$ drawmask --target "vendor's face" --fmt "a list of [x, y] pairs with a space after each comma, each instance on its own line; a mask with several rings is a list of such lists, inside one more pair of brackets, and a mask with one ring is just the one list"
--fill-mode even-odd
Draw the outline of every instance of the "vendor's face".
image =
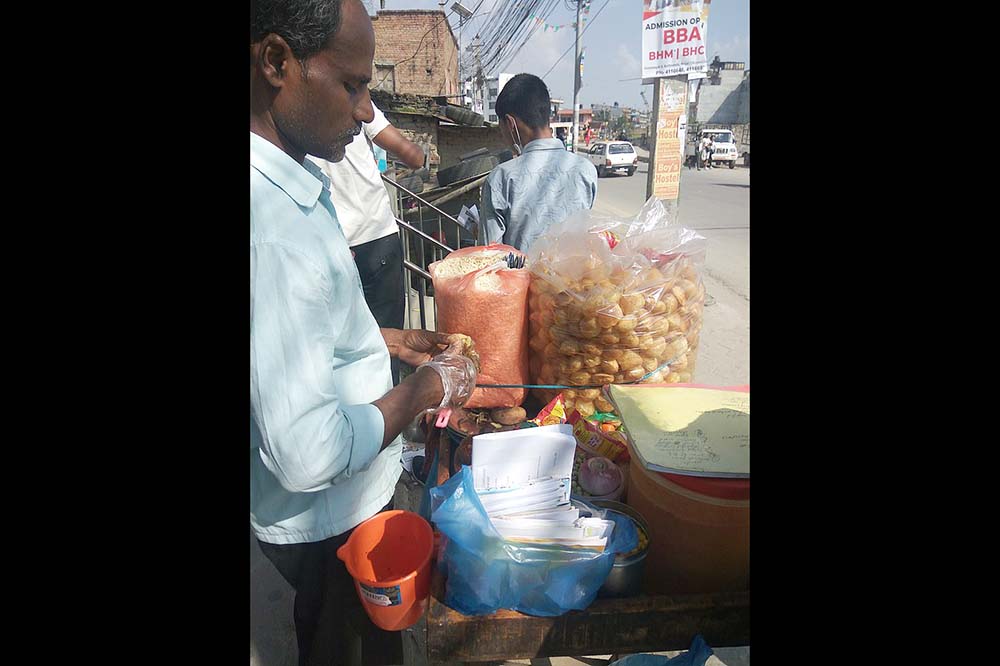
[[326, 48], [302, 62], [293, 57], [288, 60], [288, 71], [279, 94], [275, 97], [272, 112], [276, 128], [286, 142], [298, 152], [309, 154], [334, 162], [343, 160], [346, 148], [360, 131], [362, 122], [370, 122], [374, 117], [367, 85], [370, 81], [374, 50], [374, 35], [370, 18], [359, 2], [350, 0], [343, 3], [341, 25]]

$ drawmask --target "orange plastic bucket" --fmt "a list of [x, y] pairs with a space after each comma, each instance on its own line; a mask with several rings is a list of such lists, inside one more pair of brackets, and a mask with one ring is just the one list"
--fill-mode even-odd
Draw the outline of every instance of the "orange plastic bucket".
[[416, 513], [400, 510], [394, 510], [378, 514], [358, 525], [345, 543], [336, 552], [354, 579], [357, 592], [368, 615], [374, 624], [384, 630], [397, 631], [410, 627], [418, 621], [424, 612], [429, 593], [431, 555], [434, 547], [434, 537], [430, 524]]

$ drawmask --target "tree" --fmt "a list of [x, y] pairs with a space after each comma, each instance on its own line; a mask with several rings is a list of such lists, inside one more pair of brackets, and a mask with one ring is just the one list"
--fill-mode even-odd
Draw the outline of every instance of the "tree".
[[632, 124], [629, 118], [626, 114], [623, 114], [610, 122], [609, 126], [612, 136], [616, 137], [621, 135], [630, 136], [632, 128]]

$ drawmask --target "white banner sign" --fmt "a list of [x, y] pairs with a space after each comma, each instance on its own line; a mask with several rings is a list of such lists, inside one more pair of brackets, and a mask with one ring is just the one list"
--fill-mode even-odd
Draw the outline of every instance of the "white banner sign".
[[643, 0], [642, 73], [643, 78], [653, 78], [680, 75], [692, 72], [704, 72], [707, 68], [706, 48], [707, 32], [707, 22], [710, 0]]

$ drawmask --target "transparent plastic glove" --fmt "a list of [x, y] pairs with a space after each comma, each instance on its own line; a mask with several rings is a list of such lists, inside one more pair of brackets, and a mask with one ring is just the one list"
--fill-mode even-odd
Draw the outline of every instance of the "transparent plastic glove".
[[441, 403], [437, 408], [428, 410], [424, 413], [439, 411], [451, 407], [461, 407], [468, 399], [474, 390], [477, 378], [477, 370], [472, 360], [466, 356], [454, 354], [439, 354], [430, 361], [421, 365], [420, 367], [430, 367], [441, 376], [443, 395]]

